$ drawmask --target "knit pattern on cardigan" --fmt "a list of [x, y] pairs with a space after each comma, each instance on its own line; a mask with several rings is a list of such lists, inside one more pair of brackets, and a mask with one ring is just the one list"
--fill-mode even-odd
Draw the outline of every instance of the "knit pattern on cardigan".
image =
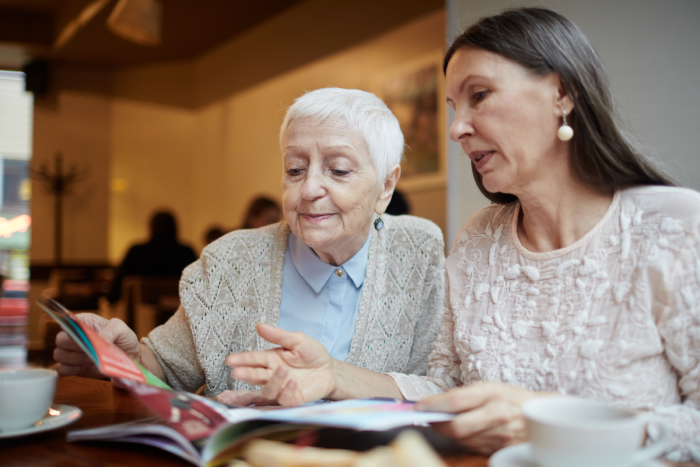
[[[276, 326], [278, 322], [284, 259], [290, 228], [284, 221], [261, 229], [234, 231], [206, 247], [199, 260], [185, 269], [180, 284], [181, 307], [167, 323], [155, 329], [143, 341], [154, 353], [170, 384], [177, 389], [195, 390], [205, 383], [205, 395], [212, 396], [226, 390], [252, 389], [249, 385], [230, 376], [231, 368], [224, 363], [230, 353], [265, 350], [274, 347], [256, 334], [255, 324], [261, 322]], [[378, 372], [394, 372], [425, 374], [432, 343], [436, 340], [443, 309], [444, 285], [444, 243], [441, 230], [430, 221], [412, 216], [392, 216], [384, 215], [385, 228], [378, 232], [372, 228], [366, 278], [363, 286], [355, 332], [346, 362]]]

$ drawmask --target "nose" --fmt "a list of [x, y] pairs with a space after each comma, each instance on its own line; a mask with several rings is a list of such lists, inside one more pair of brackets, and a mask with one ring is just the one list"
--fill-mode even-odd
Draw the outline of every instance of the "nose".
[[302, 198], [306, 200], [314, 200], [322, 197], [325, 195], [326, 191], [324, 184], [324, 178], [322, 172], [319, 168], [310, 167], [304, 180], [301, 192]]
[[467, 137], [474, 135], [474, 128], [472, 125], [471, 113], [467, 110], [463, 110], [458, 108], [454, 116], [449, 132], [450, 139], [456, 142], [464, 142]]

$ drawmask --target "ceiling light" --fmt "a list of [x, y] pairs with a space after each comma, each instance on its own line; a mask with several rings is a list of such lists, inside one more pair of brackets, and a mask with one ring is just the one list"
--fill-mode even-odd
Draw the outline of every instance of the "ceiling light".
[[160, 44], [161, 40], [162, 6], [160, 0], [120, 0], [117, 4], [107, 20], [107, 27], [115, 34], [125, 39], [138, 44], [155, 46]]

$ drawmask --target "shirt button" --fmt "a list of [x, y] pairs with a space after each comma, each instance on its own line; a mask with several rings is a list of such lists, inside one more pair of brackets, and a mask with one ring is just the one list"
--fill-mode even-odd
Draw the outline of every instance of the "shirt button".
[[342, 277], [344, 273], [342, 269], [337, 269], [335, 272], [336, 276], [338, 277]]

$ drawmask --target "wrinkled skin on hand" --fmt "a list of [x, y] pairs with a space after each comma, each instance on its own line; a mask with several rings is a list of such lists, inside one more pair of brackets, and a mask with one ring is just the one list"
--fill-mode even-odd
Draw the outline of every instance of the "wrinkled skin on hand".
[[539, 393], [515, 386], [510, 386], [500, 382], [481, 382], [469, 386], [459, 387], [438, 395], [426, 398], [418, 402], [417, 408], [421, 410], [453, 413], [458, 414], [452, 421], [434, 424], [433, 428], [441, 434], [454, 438], [461, 444], [481, 454], [489, 455], [501, 448], [526, 441], [526, 430], [525, 421], [520, 408], [524, 402], [533, 398], [557, 395], [553, 393]]
[[243, 389], [235, 391], [230, 390], [226, 390], [216, 396], [216, 400], [225, 404], [241, 406], [249, 406], [253, 405], [258, 406], [274, 406], [279, 405], [276, 400], [264, 398], [261, 390], [253, 391]]
[[[54, 359], [57, 363], [54, 368], [60, 376], [79, 376], [93, 378], [99, 378], [103, 377], [89, 358], [78, 345], [65, 331], [61, 331], [56, 338], [56, 348], [54, 352]], [[138, 361], [140, 356], [140, 346], [136, 334], [122, 321], [118, 319], [108, 320], [98, 315], [91, 313], [76, 314], [76, 318], [97, 332], [106, 340], [113, 343], [123, 350], [126, 354]]]
[[[227, 358], [227, 364], [233, 367], [232, 376], [253, 385], [265, 385], [259, 393], [263, 400], [275, 401], [284, 406], [293, 406], [331, 396], [335, 389], [333, 370], [335, 361], [328, 353], [323, 345], [302, 333], [285, 331], [275, 327], [259, 323], [256, 327], [259, 335], [267, 341], [280, 346], [271, 350], [233, 354]], [[221, 397], [240, 405], [249, 405], [259, 394], [249, 395], [237, 391], [233, 396], [222, 393]]]

